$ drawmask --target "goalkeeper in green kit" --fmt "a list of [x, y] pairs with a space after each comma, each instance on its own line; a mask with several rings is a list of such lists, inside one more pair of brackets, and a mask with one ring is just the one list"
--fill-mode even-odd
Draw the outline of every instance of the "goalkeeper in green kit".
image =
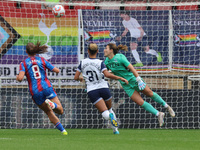
[[139, 75], [132, 65], [123, 54], [118, 54], [118, 51], [121, 50], [127, 51], [128, 50], [127, 46], [123, 45], [120, 45], [116, 46], [115, 44], [111, 43], [109, 44], [108, 44], [104, 50], [104, 56], [106, 56], [105, 64], [109, 71], [110, 70], [111, 70], [113, 74], [124, 78], [128, 80], [129, 84], [119, 81], [125, 91], [131, 99], [132, 101], [136, 102], [136, 103], [147, 111], [157, 116], [158, 116], [159, 125], [162, 126], [164, 123], [164, 118], [165, 114], [164, 113], [157, 110], [150, 104], [142, 99], [139, 92], [141, 92], [156, 102], [157, 102], [166, 108], [172, 117], [175, 117], [175, 114], [173, 110], [158, 94], [154, 92], [150, 89]]

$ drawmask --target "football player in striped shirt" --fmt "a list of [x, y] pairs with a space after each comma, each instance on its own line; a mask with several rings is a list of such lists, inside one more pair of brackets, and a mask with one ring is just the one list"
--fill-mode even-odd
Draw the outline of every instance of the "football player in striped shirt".
[[[84, 78], [87, 86], [87, 90], [88, 96], [94, 105], [99, 111], [104, 119], [108, 120], [110, 119], [112, 126], [114, 135], [115, 134], [119, 134], [118, 127], [118, 125], [114, 111], [112, 109], [112, 98], [107, 81], [104, 80], [104, 75], [109, 78], [120, 80], [126, 84], [128, 84], [127, 80], [121, 77], [116, 76], [108, 72], [107, 68], [106, 67], [102, 61], [96, 58], [96, 56], [98, 52], [98, 47], [97, 45], [93, 43], [89, 45], [88, 50], [89, 58], [83, 59], [77, 69], [74, 79], [77, 80], [83, 81]], [[82, 72], [83, 77], [79, 77]]]
[[46, 45], [40, 46], [40, 42], [37, 42], [36, 46], [32, 43], [28, 43], [26, 47], [26, 53], [28, 54], [28, 58], [27, 58], [20, 63], [19, 75], [15, 76], [17, 81], [22, 81], [25, 75], [28, 81], [29, 89], [29, 90], [33, 100], [39, 108], [43, 110], [48, 116], [50, 121], [55, 125], [57, 129], [61, 131], [63, 135], [67, 135], [67, 132], [63, 127], [58, 118], [54, 113], [54, 112], [58, 114], [63, 114], [63, 108], [58, 98], [56, 93], [53, 88], [51, 83], [48, 79], [47, 76], [46, 69], [48, 69], [54, 72], [59, 73], [59, 69], [55, 67], [50, 63], [42, 57], [39, 57], [35, 55], [47, 52], [47, 48], [48, 48]]

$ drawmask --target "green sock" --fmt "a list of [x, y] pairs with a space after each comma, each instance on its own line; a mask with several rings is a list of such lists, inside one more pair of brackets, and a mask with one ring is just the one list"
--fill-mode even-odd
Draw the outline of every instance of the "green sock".
[[166, 103], [157, 93], [153, 92], [153, 96], [150, 98], [153, 100], [156, 102], [157, 102], [163, 106], [165, 107]]
[[147, 111], [155, 115], [159, 114], [158, 113], [158, 109], [157, 111], [152, 105], [145, 101], [144, 102], [144, 103], [141, 107], [145, 109]]

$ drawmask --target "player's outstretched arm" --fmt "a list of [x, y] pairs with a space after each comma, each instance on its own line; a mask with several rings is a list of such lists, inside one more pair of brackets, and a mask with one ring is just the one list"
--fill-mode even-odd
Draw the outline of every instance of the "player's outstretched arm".
[[54, 67], [52, 71], [58, 73], [60, 72], [59, 68], [55, 67]]
[[16, 76], [16, 80], [20, 82], [23, 80], [25, 73], [26, 72], [22, 71], [17, 75]]
[[135, 77], [138, 77], [139, 75], [135, 68], [134, 68], [132, 64], [129, 64], [127, 67], [133, 74]]
[[127, 80], [123, 78], [112, 74], [113, 73], [108, 72], [108, 70], [104, 70], [103, 73], [105, 76], [105, 77], [117, 80], [120, 80], [126, 83], [127, 85], [128, 83], [128, 81]]
[[133, 64], [129, 64], [127, 68], [133, 73], [136, 78], [137, 83], [138, 81], [138, 86], [140, 90], [144, 90], [146, 86], [146, 84], [141, 78], [138, 73], [132, 65]]
[[83, 77], [80, 77], [81, 72], [77, 71], [76, 72], [74, 78], [74, 80], [81, 81], [82, 82], [83, 81]]
[[129, 31], [128, 28], [124, 28], [126, 29], [124, 30], [121, 36], [123, 37], [126, 36], [126, 35], [128, 32]]

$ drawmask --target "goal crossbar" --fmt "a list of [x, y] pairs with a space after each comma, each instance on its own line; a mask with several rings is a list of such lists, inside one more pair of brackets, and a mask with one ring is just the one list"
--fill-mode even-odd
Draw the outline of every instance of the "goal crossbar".
[[[107, 3], [88, 3], [84, 2], [86, 3], [80, 2], [81, 3], [64, 2], [66, 3], [60, 2], [62, 3], [58, 3], [62, 5], [77, 6], [99, 6], [110, 7], [112, 5], [113, 6], [123, 7], [128, 6], [139, 6], [137, 7], [146, 6], [185, 6], [196, 5], [200, 5], [200, 2], [182, 2], [178, 3], [166, 2], [161, 3], [157, 2], [153, 3], [136, 3], [138, 2], [132, 3], [127, 3], [129, 4], [117, 2], [115, 3], [110, 3], [112, 4], [110, 5]], [[28, 1], [29, 3], [39, 3], [52, 4], [56, 4], [52, 2], [47, 2], [35, 1]], [[28, 2], [26, 1], [28, 0], [12, 0], [10, 1], [23, 2]]]

